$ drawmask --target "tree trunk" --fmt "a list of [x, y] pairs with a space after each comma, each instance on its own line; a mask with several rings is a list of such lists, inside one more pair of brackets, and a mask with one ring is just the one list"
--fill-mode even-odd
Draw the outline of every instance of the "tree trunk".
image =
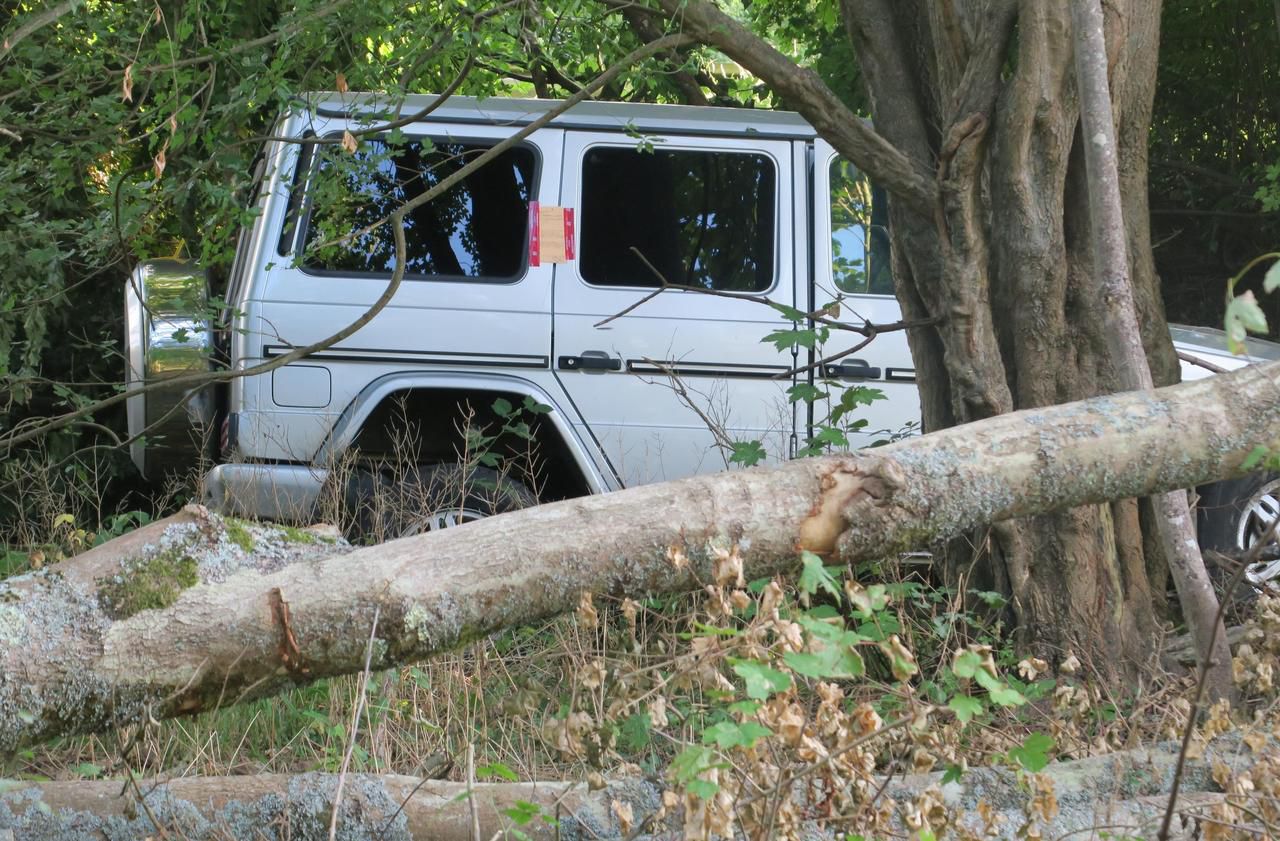
[[[658, 0], [684, 31], [724, 51], [767, 83], [842, 153], [890, 191], [895, 285], [906, 318], [935, 321], [908, 334], [919, 378], [925, 431], [1124, 388], [1108, 340], [1089, 236], [1089, 214], [1068, 4], [1020, 0], [842, 0], [842, 14], [870, 96], [875, 129], [870, 140], [854, 129], [860, 118], [841, 107], [813, 74], [797, 68], [705, 0]], [[1120, 672], [1147, 657], [1157, 636], [1166, 564], [1153, 535], [1151, 505], [1122, 500], [1013, 522], [950, 543], [942, 556], [952, 584], [977, 581], [1009, 593], [1021, 638], [1051, 660], [1072, 648], [1106, 672]], [[1161, 385], [1176, 379], [1178, 368], [1164, 319], [1151, 257], [1146, 201], [1146, 147], [1155, 77], [1161, 0], [1118, 0], [1107, 3], [1106, 36], [1132, 293], [1151, 370]]]
[[477, 637], [572, 609], [584, 591], [639, 597], [653, 593], [686, 591], [715, 579], [716, 558], [738, 551], [749, 579], [794, 568], [800, 548], [844, 562], [880, 558], [990, 523], [1171, 489], [1234, 475], [1257, 445], [1280, 449], [1280, 362], [1153, 392], [1132, 393], [1005, 415], [853, 455], [800, 460], [775, 468], [731, 472], [562, 502], [336, 556], [321, 557], [329, 548], [291, 555], [280, 541], [297, 535], [229, 522], [198, 509], [59, 565], [0, 582], [0, 752], [63, 734], [96, 730], [143, 719], [189, 714], [268, 694], [322, 677], [362, 671], [371, 628], [376, 635], [371, 663], [378, 669], [426, 658]]
[[[15, 839], [89, 838], [96, 831], [113, 838], [167, 837], [192, 841], [240, 841], [244, 839], [322, 838], [330, 818], [337, 775], [314, 773], [294, 776], [270, 775], [140, 780], [136, 790], [120, 781], [17, 783], [0, 791], [0, 836], [9, 829]], [[564, 841], [609, 838], [672, 838], [684, 816], [675, 808], [657, 820], [661, 795], [658, 785], [645, 779], [622, 778], [595, 792], [583, 785], [560, 782], [477, 784], [474, 789], [482, 841], [517, 828], [530, 838]], [[1052, 782], [1059, 809], [1038, 824], [1040, 838], [1094, 837], [1103, 826], [1116, 835], [1144, 838], [1165, 811], [1179, 751], [1176, 741], [1046, 766], [1042, 777]], [[393, 775], [355, 774], [347, 777], [338, 817], [338, 838], [441, 841], [471, 841], [475, 838], [466, 784]], [[1250, 796], [1216, 794], [1215, 774], [1247, 775], [1276, 760], [1274, 747], [1260, 756], [1244, 747], [1237, 733], [1208, 742], [1187, 762], [1175, 809], [1175, 838], [1199, 839], [1205, 817], [1226, 819], [1231, 811], [1215, 814], [1213, 808], [1228, 798], [1248, 808]], [[1007, 767], [974, 768], [947, 787], [946, 804], [960, 826], [982, 838], [983, 806], [1000, 819], [998, 838], [1022, 839], [1029, 799], [1026, 774]], [[924, 792], [942, 787], [943, 772], [882, 778], [878, 804], [895, 803], [900, 814]], [[824, 826], [810, 820], [803, 838], [847, 838], [848, 823]], [[534, 817], [520, 827], [502, 812], [521, 809], [521, 802], [534, 805], [558, 827]], [[822, 814], [811, 800], [823, 791], [800, 784], [793, 791], [794, 800], [810, 806], [805, 814]], [[617, 817], [629, 810], [632, 836]], [[1249, 827], [1253, 836], [1265, 835], [1265, 826]]]
[[[121, 781], [56, 782], [10, 786], [0, 792], [0, 837], [9, 829], [14, 839], [167, 838], [188, 841], [244, 841], [248, 839], [326, 839], [338, 774], [309, 774], [178, 778], [166, 781], [140, 780], [136, 790]], [[586, 785], [560, 782], [473, 784], [480, 840], [514, 837], [513, 828], [530, 838], [565, 841], [621, 837], [625, 834], [613, 810], [614, 800], [629, 807], [638, 820], [659, 810], [661, 791], [645, 780], [625, 780], [593, 792]], [[345, 779], [337, 826], [339, 839], [380, 839], [384, 841], [474, 841], [473, 816], [466, 784], [395, 775], [353, 774]], [[503, 813], [531, 811], [531, 819], [522, 826]], [[560, 821], [558, 827], [540, 818]]]
[[[1072, 13], [1076, 74], [1081, 100], [1081, 129], [1088, 178], [1089, 224], [1095, 262], [1094, 276], [1106, 323], [1106, 337], [1122, 390], [1150, 390], [1154, 385], [1141, 335], [1131, 283], [1117, 157], [1102, 9], [1099, 0], [1072, 0]], [[1229, 697], [1232, 691], [1231, 659], [1218, 602], [1201, 556], [1185, 492], [1176, 490], [1154, 498], [1156, 510], [1153, 525], [1168, 563], [1184, 614], [1196, 642], [1201, 666], [1207, 670], [1209, 692], [1213, 699]]]

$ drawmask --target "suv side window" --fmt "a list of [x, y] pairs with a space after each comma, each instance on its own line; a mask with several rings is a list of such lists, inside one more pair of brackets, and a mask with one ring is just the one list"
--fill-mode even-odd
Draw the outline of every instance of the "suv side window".
[[832, 160], [829, 173], [832, 250], [832, 277], [841, 293], [894, 295], [889, 256], [887, 193], [874, 186], [850, 163], [837, 157]]
[[[442, 181], [491, 146], [492, 142], [410, 140], [395, 145], [381, 139], [365, 140], [354, 155], [333, 144], [324, 147], [313, 183], [301, 266], [316, 273], [389, 276], [395, 268], [395, 245], [391, 225], [365, 230], [404, 204]], [[517, 145], [431, 201], [413, 210], [405, 219], [407, 254], [406, 277], [423, 276], [512, 282], [524, 274], [527, 263], [528, 206], [534, 191], [536, 161], [533, 149]]]
[[588, 150], [583, 160], [580, 235], [580, 272], [589, 284], [604, 286], [657, 287], [661, 282], [633, 249], [638, 250], [668, 283], [737, 292], [761, 292], [770, 288], [774, 281], [777, 176], [772, 158], [760, 153], [595, 147]]

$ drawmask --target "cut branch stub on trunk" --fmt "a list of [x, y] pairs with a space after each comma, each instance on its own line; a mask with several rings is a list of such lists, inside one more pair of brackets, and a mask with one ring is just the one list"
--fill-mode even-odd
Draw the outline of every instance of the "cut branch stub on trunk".
[[[374, 669], [420, 660], [481, 636], [571, 610], [584, 591], [630, 596], [690, 590], [711, 580], [716, 557], [737, 547], [749, 579], [793, 569], [803, 548], [843, 561], [869, 560], [957, 535], [980, 524], [1186, 486], [1236, 474], [1257, 445], [1280, 448], [1280, 362], [1150, 393], [1129, 393], [997, 417], [858, 454], [795, 461], [776, 468], [736, 471], [561, 502], [344, 554], [326, 545], [293, 562], [239, 538], [229, 541], [217, 517], [188, 514], [157, 535], [154, 529], [126, 539], [123, 556], [110, 543], [88, 556], [0, 583], [0, 748], [5, 752], [64, 733], [96, 730], [143, 718], [188, 714], [267, 694], [320, 677], [361, 671], [374, 612], [381, 612], [372, 658]], [[141, 569], [165, 571], [170, 585], [129, 601], [112, 585]], [[219, 565], [191, 557], [202, 542], [219, 548], [235, 542], [243, 553]], [[1119, 640], [1094, 640], [1093, 647], [1119, 646]]]

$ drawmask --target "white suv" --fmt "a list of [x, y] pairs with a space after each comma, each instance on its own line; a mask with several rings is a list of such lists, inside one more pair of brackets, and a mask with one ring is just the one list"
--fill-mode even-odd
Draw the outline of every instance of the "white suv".
[[[508, 409], [532, 408], [519, 434], [538, 446], [537, 475], [514, 476], [546, 498], [566, 497], [725, 468], [729, 441], [758, 441], [768, 460], [789, 458], [805, 445], [816, 419], [805, 403], [790, 400], [788, 388], [824, 376], [880, 389], [886, 398], [858, 409], [867, 423], [852, 445], [911, 427], [919, 415], [913, 365], [903, 332], [881, 334], [862, 352], [822, 371], [795, 371], [862, 338], [836, 332], [821, 350], [794, 343], [783, 352], [761, 338], [796, 326], [763, 302], [807, 312], [840, 296], [843, 320], [887, 324], [901, 317], [891, 290], [884, 200], [797, 115], [763, 111], [587, 102], [571, 109], [406, 218], [407, 275], [390, 304], [350, 339], [263, 375], [235, 379], [221, 391], [155, 391], [129, 399], [130, 433], [149, 432], [134, 448], [135, 462], [148, 475], [193, 463], [189, 424], [211, 430], [217, 465], [205, 480], [211, 505], [272, 519], [309, 516], [332, 465], [354, 447], [368, 464], [406, 448], [428, 481], [469, 447], [463, 427], [511, 427]], [[243, 231], [225, 292], [230, 330], [214, 335], [201, 308], [205, 275], [193, 265], [160, 261], [139, 265], [126, 289], [131, 380], [157, 382], [222, 355], [221, 364], [241, 370], [333, 334], [365, 312], [386, 288], [396, 259], [390, 226], [369, 227], [556, 104], [548, 101], [454, 98], [390, 135], [366, 131], [388, 117], [386, 104], [369, 95], [313, 94], [279, 122], [263, 155], [253, 223]], [[1227, 354], [1217, 333], [1174, 328], [1175, 344], [1227, 368], [1244, 362]], [[409, 97], [398, 114], [425, 109], [432, 97]], [[355, 153], [338, 141], [349, 130], [363, 137]], [[703, 291], [668, 289], [651, 297], [661, 279]], [[1277, 346], [1257, 343], [1258, 355], [1276, 356]], [[1185, 378], [1209, 373], [1188, 365]]]

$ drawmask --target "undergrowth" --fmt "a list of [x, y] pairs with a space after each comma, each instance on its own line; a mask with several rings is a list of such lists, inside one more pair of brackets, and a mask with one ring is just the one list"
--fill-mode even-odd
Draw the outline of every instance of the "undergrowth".
[[[1186, 680], [1172, 677], [1127, 697], [1104, 696], [1085, 665], [1068, 656], [1063, 675], [1049, 676], [1044, 662], [1017, 657], [990, 620], [959, 610], [957, 597], [893, 562], [873, 569], [883, 583], [865, 585], [810, 555], [795, 580], [738, 581], [740, 558], [729, 549], [717, 567], [717, 582], [696, 593], [638, 602], [584, 599], [576, 612], [537, 627], [510, 630], [429, 662], [373, 675], [353, 759], [353, 770], [463, 779], [463, 758], [472, 747], [480, 779], [592, 779], [635, 774], [663, 780], [700, 834], [773, 825], [781, 835], [820, 814], [860, 814], [883, 831], [891, 816], [857, 806], [876, 792], [875, 775], [936, 770], [959, 776], [969, 766], [1004, 763], [1034, 774], [1051, 758], [1082, 757], [1176, 734], [1186, 721]], [[160, 777], [339, 770], [360, 682], [353, 676], [316, 683], [275, 698], [102, 736], [70, 738], [24, 753], [9, 776], [58, 779], [134, 773]], [[777, 798], [803, 780], [807, 797]]]

